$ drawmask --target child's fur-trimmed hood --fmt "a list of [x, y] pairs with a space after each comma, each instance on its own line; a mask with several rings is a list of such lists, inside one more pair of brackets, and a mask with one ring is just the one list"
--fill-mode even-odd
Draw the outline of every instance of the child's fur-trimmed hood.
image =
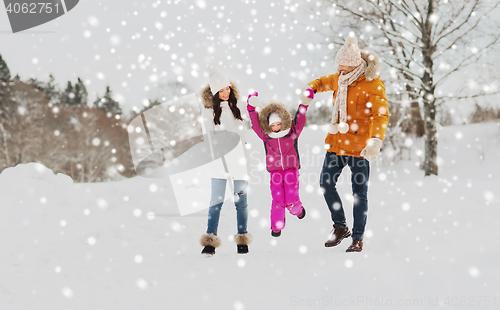
[[[202, 90], [201, 95], [202, 101], [205, 108], [209, 109], [213, 109], [213, 100], [214, 94], [213, 96], [210, 87], [210, 85], [208, 85]], [[230, 82], [230, 86], [236, 98], [236, 100], [239, 100], [239, 93], [238, 89], [235, 84], [231, 81]]]
[[259, 123], [265, 134], [270, 134], [272, 131], [270, 126], [268, 122], [269, 115], [273, 112], [277, 113], [281, 119], [282, 126], [281, 131], [286, 130], [291, 128], [291, 122], [292, 124], [291, 116], [283, 104], [279, 103], [270, 103], [263, 108], [259, 114]]

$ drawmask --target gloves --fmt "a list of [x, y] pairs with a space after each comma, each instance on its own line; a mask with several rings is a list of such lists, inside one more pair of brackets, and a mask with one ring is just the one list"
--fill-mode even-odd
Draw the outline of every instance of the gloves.
[[366, 147], [361, 151], [360, 155], [365, 158], [369, 161], [373, 161], [376, 160], [380, 152], [380, 149], [382, 144], [382, 140], [378, 138], [372, 138], [368, 140], [368, 143]]
[[259, 105], [258, 94], [257, 92], [252, 92], [254, 93], [249, 94], [247, 101], [247, 110], [250, 111], [254, 111], [257, 106]]
[[301, 103], [307, 107], [314, 97], [314, 92], [308, 85], [301, 90]]
[[256, 107], [258, 103], [258, 100], [254, 100], [258, 98], [253, 98], [255, 99], [251, 100], [252, 97], [256, 97], [258, 96], [258, 92], [254, 92], [250, 94], [249, 95], [247, 101], [247, 103], [253, 106], [254, 107]]

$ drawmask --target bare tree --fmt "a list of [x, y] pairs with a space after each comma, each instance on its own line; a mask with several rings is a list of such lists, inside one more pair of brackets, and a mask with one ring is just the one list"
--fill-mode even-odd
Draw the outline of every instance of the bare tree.
[[446, 99], [478, 96], [487, 94], [484, 89], [477, 93], [464, 96], [436, 96], [436, 91], [451, 76], [464, 73], [467, 68], [475, 63], [495, 47], [500, 37], [498, 21], [495, 17], [499, 12], [500, 1], [486, 0], [458, 1], [440, 0], [357, 0], [351, 1], [325, 0], [321, 3], [329, 7], [322, 11], [329, 13], [329, 32], [323, 34], [329, 37], [330, 44], [344, 44], [340, 37], [331, 35], [350, 29], [361, 32], [358, 37], [363, 45], [382, 53], [384, 62], [391, 67], [391, 77], [389, 81], [398, 88], [390, 100], [409, 107], [409, 113], [402, 113], [403, 124], [409, 120], [418, 136], [421, 119], [419, 104], [423, 104], [425, 129], [425, 159], [423, 164], [425, 175], [438, 174], [437, 157], [436, 114], [438, 105]]
[[475, 105], [475, 109], [473, 113], [469, 116], [471, 124], [472, 123], [477, 123], [489, 121], [494, 120], [496, 120], [500, 118], [500, 109], [494, 109], [496, 108], [490, 106], [484, 107], [480, 106], [476, 101]]
[[[65, 120], [68, 125], [68, 129], [65, 135], [65, 140], [68, 141], [64, 170], [77, 182], [99, 182], [118, 179], [121, 176], [125, 176], [132, 165], [127, 141], [126, 127], [123, 122], [110, 112], [105, 112], [97, 108], [79, 107], [75, 107], [71, 110], [66, 110], [69, 117]], [[125, 175], [121, 174], [125, 171]]]
[[5, 107], [0, 128], [1, 134], [2, 146], [1, 150], [2, 154], [3, 167], [14, 166], [18, 164], [33, 161], [37, 158], [44, 145], [43, 141], [44, 137], [43, 132], [43, 116], [47, 111], [46, 107], [49, 100], [37, 89], [34, 86], [21, 82], [17, 78], [13, 80], [10, 93], [10, 98], [11, 104]]

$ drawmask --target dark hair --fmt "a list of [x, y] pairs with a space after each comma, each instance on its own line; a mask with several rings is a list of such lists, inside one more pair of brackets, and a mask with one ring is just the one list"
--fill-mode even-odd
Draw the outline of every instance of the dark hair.
[[[237, 106], [237, 100], [234, 93], [233, 89], [230, 87], [230, 93], [228, 101], [229, 106], [232, 112], [234, 118], [240, 120], [244, 120], [241, 116], [241, 112]], [[213, 113], [214, 117], [213, 121], [215, 125], [220, 125], [220, 118], [222, 111], [220, 104], [221, 101], [219, 96], [219, 92], [217, 92], [213, 97], [212, 102], [213, 100]]]

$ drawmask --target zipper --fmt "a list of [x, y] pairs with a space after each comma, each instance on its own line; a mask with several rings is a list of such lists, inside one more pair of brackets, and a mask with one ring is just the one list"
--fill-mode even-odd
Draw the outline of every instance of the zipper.
[[283, 162], [283, 158], [282, 153], [280, 142], [280, 138], [278, 138], [278, 142], [280, 154], [281, 160], [280, 159], [282, 169], [284, 170]]

